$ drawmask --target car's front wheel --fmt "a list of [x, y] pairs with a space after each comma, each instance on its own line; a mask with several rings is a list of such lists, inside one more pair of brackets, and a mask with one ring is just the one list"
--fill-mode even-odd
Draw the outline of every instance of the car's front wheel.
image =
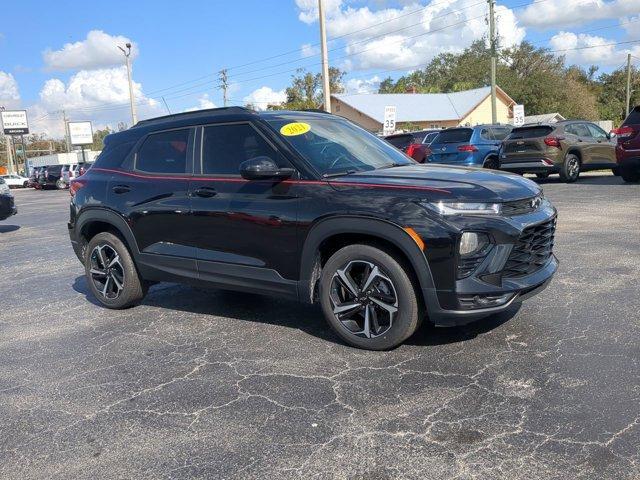
[[628, 166], [620, 167], [620, 175], [625, 182], [630, 183], [635, 183], [640, 182], [640, 169], [634, 169]]
[[102, 232], [93, 237], [85, 250], [85, 272], [90, 289], [100, 303], [109, 308], [116, 309], [128, 308], [139, 302], [146, 295], [146, 287], [139, 275], [129, 251], [120, 238], [110, 232]]
[[564, 162], [560, 169], [560, 176], [563, 181], [567, 183], [571, 183], [576, 181], [580, 174], [580, 169], [581, 167], [579, 158], [573, 154], [568, 154], [565, 158]]
[[492, 156], [485, 160], [483, 167], [488, 169], [499, 170], [500, 166], [500, 163], [498, 157]]
[[407, 267], [401, 261], [383, 250], [370, 245], [357, 244], [345, 247], [339, 250], [328, 259], [322, 271], [319, 291], [320, 301], [325, 317], [332, 328], [344, 341], [356, 347], [373, 350], [385, 350], [398, 346], [413, 334], [419, 325], [421, 319], [418, 298]]

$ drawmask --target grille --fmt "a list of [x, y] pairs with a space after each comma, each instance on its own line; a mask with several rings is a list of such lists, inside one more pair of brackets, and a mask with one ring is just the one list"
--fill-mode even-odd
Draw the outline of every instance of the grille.
[[503, 278], [511, 278], [525, 276], [535, 272], [544, 266], [551, 256], [554, 243], [554, 237], [556, 226], [556, 217], [544, 223], [526, 228], [521, 235], [517, 243], [513, 249], [507, 261], [503, 270]]
[[513, 216], [525, 214], [535, 211], [539, 207], [542, 202], [542, 198], [539, 196], [516, 201], [506, 202], [502, 204], [502, 214], [506, 216]]

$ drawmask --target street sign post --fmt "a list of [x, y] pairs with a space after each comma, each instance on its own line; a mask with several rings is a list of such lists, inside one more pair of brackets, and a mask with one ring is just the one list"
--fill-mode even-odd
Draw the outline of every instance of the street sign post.
[[84, 147], [86, 145], [93, 144], [93, 135], [91, 121], [84, 121], [80, 122], [69, 122], [67, 123], [70, 139], [70, 143], [73, 145], [77, 145], [81, 146], [83, 163], [87, 162], [86, 161]]
[[513, 125], [517, 127], [524, 125], [525, 121], [525, 116], [524, 105], [519, 105], [519, 104], [513, 106]]
[[385, 106], [384, 114], [383, 135], [390, 135], [394, 133], [396, 129], [396, 106]]
[[2, 121], [3, 131], [5, 135], [23, 135], [29, 133], [27, 114], [26, 110], [5, 110], [0, 112], [0, 117]]

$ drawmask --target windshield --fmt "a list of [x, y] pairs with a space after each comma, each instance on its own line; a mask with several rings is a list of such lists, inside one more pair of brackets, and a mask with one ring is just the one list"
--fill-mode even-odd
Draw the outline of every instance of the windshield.
[[400, 165], [408, 165], [416, 163], [385, 141], [347, 121], [328, 115], [324, 116], [278, 115], [278, 118], [266, 118], [267, 122], [289, 143], [323, 176], [337, 175], [343, 173], [359, 172]]

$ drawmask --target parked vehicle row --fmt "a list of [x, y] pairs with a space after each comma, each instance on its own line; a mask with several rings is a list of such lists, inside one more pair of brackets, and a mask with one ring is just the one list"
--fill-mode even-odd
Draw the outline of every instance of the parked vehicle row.
[[559, 174], [562, 180], [568, 183], [575, 182], [583, 171], [610, 169], [629, 183], [640, 181], [640, 107], [636, 107], [620, 128], [608, 133], [592, 122], [572, 120], [546, 124], [532, 124], [515, 128], [504, 125], [480, 125], [472, 127], [458, 127], [441, 130], [431, 141], [412, 148], [417, 142], [406, 139], [414, 137], [422, 138], [423, 132], [407, 133], [384, 138], [419, 162], [481, 167], [508, 171], [521, 174], [530, 173], [544, 179], [552, 174]]
[[91, 168], [93, 162], [88, 162], [70, 165], [56, 165], [37, 167], [33, 168], [30, 176], [26, 181], [26, 186], [38, 189], [49, 189], [53, 188], [60, 189], [64, 189], [69, 188], [70, 183], [73, 179], [82, 175]]

